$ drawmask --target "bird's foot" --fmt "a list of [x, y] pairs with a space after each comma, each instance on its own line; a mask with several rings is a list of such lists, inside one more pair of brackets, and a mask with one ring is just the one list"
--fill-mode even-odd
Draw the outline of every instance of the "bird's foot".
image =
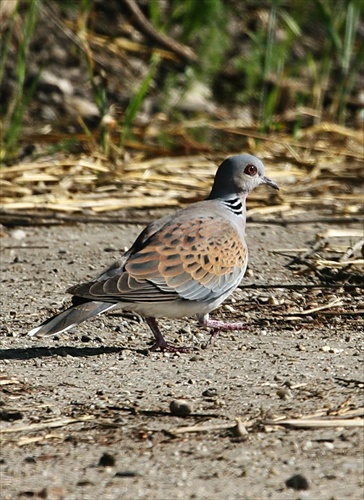
[[195, 347], [183, 346], [175, 346], [170, 344], [166, 342], [160, 331], [157, 323], [155, 318], [148, 317], [146, 320], [153, 333], [156, 340], [155, 344], [148, 350], [153, 351], [159, 350], [163, 352], [178, 353], [188, 353], [196, 349]]
[[206, 349], [214, 346], [216, 338], [220, 331], [231, 331], [244, 330], [249, 329], [248, 325], [241, 322], [227, 322], [216, 320], [212, 320], [207, 317], [205, 317], [200, 320], [200, 324], [203, 326], [212, 328], [210, 337], [204, 348]]
[[244, 323], [240, 322], [227, 322], [216, 320], [209, 319], [204, 317], [200, 322], [201, 325], [207, 327], [211, 328], [216, 332], [215, 337], [219, 331], [229, 331], [244, 330], [249, 329], [249, 326]]
[[192, 346], [175, 346], [171, 344], [170, 344], [164, 340], [158, 340], [152, 347], [148, 349], [153, 352], [159, 350], [163, 352], [176, 353], [188, 353], [192, 351], [196, 350], [196, 348]]
[[209, 339], [204, 346], [204, 349], [206, 349], [214, 347], [215, 341], [217, 336], [220, 331], [219, 329], [212, 329], [210, 333], [210, 337]]

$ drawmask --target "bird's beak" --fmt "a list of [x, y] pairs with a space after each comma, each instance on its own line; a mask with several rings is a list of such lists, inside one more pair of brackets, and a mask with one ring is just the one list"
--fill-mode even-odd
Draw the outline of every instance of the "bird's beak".
[[270, 186], [275, 189], [279, 190], [279, 188], [278, 184], [273, 181], [270, 179], [266, 177], [264, 177], [262, 178], [263, 182], [264, 183]]

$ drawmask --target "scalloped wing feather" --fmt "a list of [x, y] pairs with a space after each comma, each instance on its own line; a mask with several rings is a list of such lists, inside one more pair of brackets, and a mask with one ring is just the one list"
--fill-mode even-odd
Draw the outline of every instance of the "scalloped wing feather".
[[127, 260], [117, 273], [114, 267], [111, 277], [96, 281], [73, 287], [68, 291], [76, 295], [99, 300], [111, 301], [142, 302], [184, 299], [191, 300], [212, 300], [237, 286], [245, 271], [247, 263], [247, 249], [241, 232], [224, 217], [211, 214], [192, 219], [172, 220], [143, 241], [144, 246], [134, 253], [131, 249]]

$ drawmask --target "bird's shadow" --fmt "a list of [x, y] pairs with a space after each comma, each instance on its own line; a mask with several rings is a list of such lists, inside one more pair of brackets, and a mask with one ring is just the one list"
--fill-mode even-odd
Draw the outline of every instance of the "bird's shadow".
[[[74, 357], [80, 357], [97, 356], [103, 354], [122, 353], [127, 348], [121, 347], [106, 346], [94, 347], [83, 347], [61, 346], [56, 347], [46, 347], [24, 348], [0, 349], [0, 360], [22, 360], [54, 356], [59, 356], [64, 357], [68, 355]], [[135, 352], [146, 355], [147, 349], [135, 349]]]

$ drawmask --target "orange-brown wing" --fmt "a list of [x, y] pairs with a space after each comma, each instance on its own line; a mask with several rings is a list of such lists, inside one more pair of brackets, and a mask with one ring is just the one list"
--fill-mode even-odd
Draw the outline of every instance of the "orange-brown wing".
[[235, 227], [222, 217], [206, 215], [192, 220], [172, 220], [150, 237], [140, 249], [130, 255], [118, 274], [107, 279], [81, 285], [68, 290], [73, 294], [99, 300], [113, 300], [139, 302], [174, 300], [181, 298], [192, 300], [211, 300], [224, 294], [238, 285], [245, 271], [247, 263], [247, 251], [244, 240]]
[[138, 280], [142, 279], [156, 284], [161, 290], [170, 291], [175, 291], [183, 298], [193, 300], [202, 300], [221, 295], [237, 285], [245, 272], [247, 261], [247, 251], [244, 240], [233, 225], [228, 222], [225, 218], [214, 215], [189, 220], [175, 221], [165, 226], [151, 238], [146, 246], [130, 258], [126, 264], [125, 269], [129, 275]]

